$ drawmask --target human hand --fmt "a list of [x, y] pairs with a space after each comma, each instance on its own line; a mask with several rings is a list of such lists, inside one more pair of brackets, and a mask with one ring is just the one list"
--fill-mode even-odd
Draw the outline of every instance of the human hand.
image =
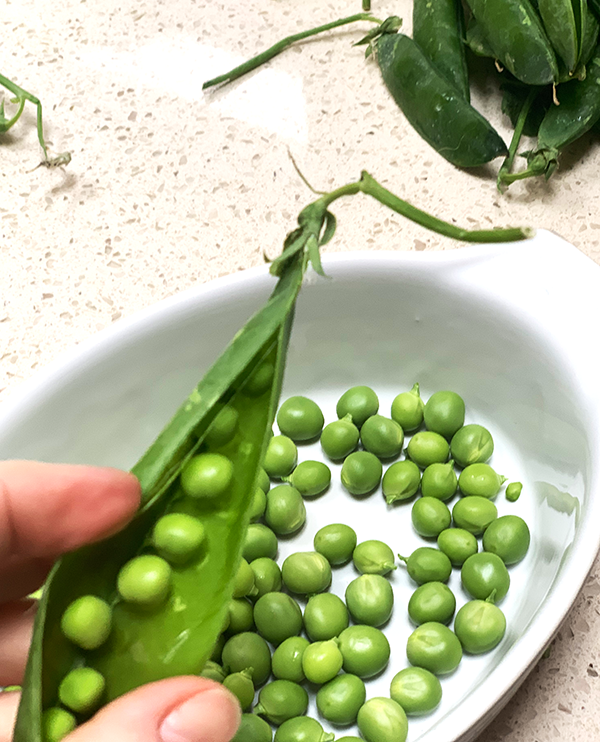
[[[120, 530], [134, 515], [140, 500], [139, 482], [131, 475], [114, 469], [41, 463], [25, 461], [0, 462], [0, 657], [0, 687], [22, 682], [37, 602], [26, 597], [41, 586], [56, 558], [83, 545], [100, 540]], [[183, 676], [155, 682], [137, 689], [115, 700], [65, 738], [65, 742], [105, 742], [112, 739], [118, 742], [229, 742], [239, 725], [240, 709], [238, 702], [227, 690], [217, 683], [196, 676]], [[17, 691], [0, 693], [0, 742], [10, 742], [20, 695]]]

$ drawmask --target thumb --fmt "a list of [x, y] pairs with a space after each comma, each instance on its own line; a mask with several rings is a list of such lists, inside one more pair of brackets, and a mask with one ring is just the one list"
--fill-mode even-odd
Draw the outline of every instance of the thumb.
[[79, 727], [66, 738], [64, 742], [105, 742], [112, 739], [121, 742], [230, 742], [239, 725], [241, 712], [238, 701], [227, 689], [215, 682], [198, 677], [184, 676], [155, 682], [141, 687], [115, 700], [100, 711], [89, 721]]

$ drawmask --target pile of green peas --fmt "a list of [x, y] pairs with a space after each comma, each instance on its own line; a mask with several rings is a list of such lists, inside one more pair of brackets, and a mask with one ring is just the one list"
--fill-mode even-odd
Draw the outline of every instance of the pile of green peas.
[[[433, 712], [442, 700], [442, 680], [456, 669], [465, 653], [476, 655], [492, 650], [503, 638], [507, 622], [497, 604], [505, 597], [510, 581], [507, 566], [522, 560], [529, 546], [529, 529], [516, 514], [499, 517], [495, 501], [505, 480], [488, 464], [494, 445], [492, 435], [481, 425], [465, 425], [465, 404], [454, 392], [437, 392], [424, 404], [417, 385], [395, 397], [389, 418], [380, 414], [377, 394], [368, 387], [353, 387], [341, 396], [336, 407], [337, 419], [327, 424], [316, 402], [301, 395], [285, 400], [277, 415], [278, 432], [270, 440], [253, 507], [229, 623], [204, 673], [236, 690], [245, 714], [234, 742], [269, 742], [274, 736], [275, 742], [341, 741], [393, 742], [406, 740], [409, 718]], [[380, 488], [392, 513], [410, 506], [413, 529], [429, 543], [397, 561], [395, 549], [375, 538], [360, 542], [354, 529], [340, 522], [321, 526], [314, 535], [313, 550], [291, 553], [278, 564], [278, 545], [306, 528], [306, 503], [327, 495], [334, 465], [339, 467], [341, 484], [354, 499], [367, 498]], [[394, 609], [394, 588], [390, 578], [403, 563], [415, 589], [405, 610], [415, 627], [406, 644], [407, 665], [393, 676], [388, 696], [368, 698], [368, 681], [385, 670], [390, 660], [390, 645], [384, 631]], [[333, 571], [351, 564], [356, 574], [340, 597], [330, 591]], [[446, 583], [454, 568], [460, 568], [463, 590], [469, 598], [457, 612], [457, 598]], [[319, 442], [326, 460], [298, 460], [302, 444]], [[514, 502], [522, 490], [519, 482], [507, 487], [506, 500]], [[319, 719], [307, 716], [310, 692], [314, 694]], [[229, 679], [245, 674], [246, 695]], [[323, 730], [322, 722], [341, 728], [340, 737]], [[356, 723], [361, 737], [349, 735], [343, 728]], [[458, 498], [451, 511], [446, 504], [453, 498]], [[253, 691], [259, 691], [252, 707]]]
[[[388, 418], [380, 414], [378, 395], [368, 387], [352, 387], [339, 398], [336, 409], [338, 419], [327, 424], [319, 405], [304, 396], [291, 397], [282, 404], [277, 416], [278, 431], [270, 440], [252, 499], [249, 526], [223, 632], [201, 674], [225, 685], [238, 699], [244, 714], [234, 742], [272, 742], [291, 742], [332, 742], [334, 735], [324, 730], [321, 721], [343, 728], [356, 723], [361, 737], [341, 733], [340, 742], [404, 742], [408, 732], [408, 717], [432, 713], [443, 699], [440, 678], [456, 670], [464, 652], [475, 655], [493, 650], [504, 636], [506, 622], [499, 604], [511, 584], [507, 567], [524, 558], [530, 541], [528, 525], [516, 515], [499, 516], [495, 502], [505, 480], [488, 465], [495, 445], [487, 428], [465, 423], [465, 403], [455, 392], [437, 392], [424, 404], [417, 385], [395, 397]], [[396, 549], [375, 538], [359, 542], [355, 529], [341, 522], [321, 526], [314, 535], [312, 550], [291, 553], [278, 564], [279, 546], [306, 528], [306, 503], [327, 494], [335, 464], [340, 467], [341, 484], [353, 498], [362, 499], [381, 489], [389, 510], [399, 518], [409, 506], [413, 528], [428, 544], [397, 560]], [[201, 521], [183, 513], [169, 513], [157, 522], [147, 552], [123, 566], [117, 580], [120, 599], [148, 611], [168, 598], [170, 570], [200, 560], [206, 545]], [[65, 677], [59, 693], [62, 706], [47, 711], [48, 742], [56, 742], [75, 726], [75, 718], [92, 713], [102, 699], [103, 679], [96, 671], [82, 666]], [[404, 569], [415, 589], [405, 609], [415, 628], [407, 640], [406, 657], [392, 660], [407, 665], [393, 676], [388, 695], [368, 698], [367, 684], [387, 668], [392, 651], [384, 630], [394, 610], [394, 587], [390, 577]], [[111, 607], [92, 595], [76, 600], [63, 615], [62, 630], [71, 641], [87, 650], [97, 649], [108, 639], [111, 629]], [[179, 482], [186, 497], [207, 499], [220, 497], [231, 483], [232, 467], [223, 455], [204, 453], [191, 459]], [[333, 571], [350, 564], [356, 573], [341, 597], [330, 591]], [[446, 584], [454, 568], [460, 568], [462, 587], [470, 599], [457, 611], [457, 598]], [[299, 461], [299, 445], [318, 442], [329, 464], [316, 460]], [[218, 445], [237, 424], [224, 413]], [[514, 503], [521, 491], [520, 482], [508, 486], [505, 498]], [[312, 691], [320, 720], [306, 716]], [[446, 504], [457, 497], [451, 511]]]

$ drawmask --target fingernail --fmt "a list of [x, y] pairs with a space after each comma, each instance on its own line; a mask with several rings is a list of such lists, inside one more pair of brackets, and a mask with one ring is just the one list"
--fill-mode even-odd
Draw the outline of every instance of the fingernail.
[[161, 742], [229, 742], [239, 726], [241, 712], [238, 701], [227, 691], [221, 688], [214, 688], [200, 693], [188, 699], [169, 714], [162, 723], [159, 732]]

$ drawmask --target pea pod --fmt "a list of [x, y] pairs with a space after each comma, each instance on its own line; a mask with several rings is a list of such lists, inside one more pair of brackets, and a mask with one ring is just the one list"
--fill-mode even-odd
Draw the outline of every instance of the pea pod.
[[485, 36], [482, 26], [471, 16], [467, 24], [465, 38], [465, 42], [472, 52], [478, 56], [484, 57], [495, 58], [495, 54]]
[[600, 118], [600, 45], [587, 66], [587, 73], [584, 80], [574, 80], [559, 87], [558, 92], [560, 105], [551, 105], [540, 125], [538, 135], [537, 148], [531, 152], [527, 153], [528, 167], [523, 171], [505, 176], [504, 182], [509, 183], [528, 177], [543, 175], [548, 179], [554, 172], [558, 164], [558, 155], [561, 150], [591, 129]]
[[581, 47], [583, 40], [587, 5], [586, 0], [539, 0], [539, 12], [549, 39], [556, 52], [566, 66], [568, 74], [573, 74], [581, 56]]
[[591, 58], [597, 45], [600, 28], [600, 25], [596, 17], [586, 5], [586, 18], [584, 26], [579, 63], [579, 67], [576, 73], [582, 80], [585, 76], [585, 67]]
[[456, 88], [463, 96], [469, 102], [470, 96], [468, 73], [463, 39], [465, 32], [464, 14], [461, 2], [457, 0], [414, 0], [413, 9], [413, 38], [433, 64]]
[[[223, 625], [233, 589], [260, 464], [277, 406], [293, 308], [307, 262], [305, 252], [297, 252], [280, 268], [281, 278], [267, 305], [246, 324], [132, 470], [142, 484], [143, 504], [132, 522], [121, 532], [106, 540], [63, 557], [51, 571], [38, 611], [15, 733], [14, 742], [42, 742], [41, 713], [58, 705], [58, 686], [72, 669], [84, 663], [102, 675], [106, 684], [102, 700], [107, 702], [144, 683], [175, 675], [199, 672], [209, 656]], [[121, 567], [148, 547], [153, 525], [167, 512], [180, 512], [198, 518], [204, 526], [207, 547], [196, 558], [172, 571], [169, 599], [149, 610], [142, 610], [119, 598], [115, 588]], [[234, 476], [229, 490], [218, 502], [184, 497], [178, 484], [179, 474], [193, 455], [207, 449], [202, 439], [225, 402], [238, 412], [238, 439], [217, 449], [232, 462]], [[64, 611], [81, 595], [97, 595], [112, 607], [112, 628], [108, 640], [94, 652], [85, 652], [65, 637], [60, 628]], [[244, 393], [257, 368], [263, 381], [262, 394], [252, 385], [252, 394]], [[273, 372], [265, 376], [262, 369], [271, 367]]]
[[448, 161], [460, 167], [473, 167], [482, 165], [497, 157], [507, 153], [506, 146], [498, 134], [480, 113], [475, 110], [432, 64], [417, 43], [403, 34], [383, 35], [376, 43], [377, 58], [385, 84], [408, 120], [421, 136]]
[[558, 78], [558, 67], [555, 54], [538, 15], [529, 0], [467, 0], [469, 6], [484, 35], [498, 60], [518, 79], [525, 83], [533, 85], [542, 85], [556, 82]]

